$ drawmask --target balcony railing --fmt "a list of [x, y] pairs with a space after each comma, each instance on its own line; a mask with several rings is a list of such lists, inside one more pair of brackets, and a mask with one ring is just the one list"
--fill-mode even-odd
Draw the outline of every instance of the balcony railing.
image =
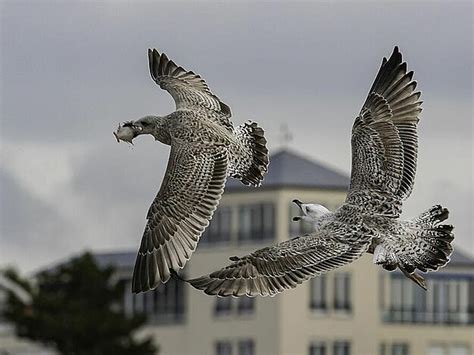
[[458, 325], [470, 325], [474, 324], [474, 311], [460, 312], [447, 312], [439, 311], [435, 312], [411, 310], [390, 309], [392, 310], [386, 310], [383, 314], [383, 321], [390, 323], [405, 323], [428, 324]]

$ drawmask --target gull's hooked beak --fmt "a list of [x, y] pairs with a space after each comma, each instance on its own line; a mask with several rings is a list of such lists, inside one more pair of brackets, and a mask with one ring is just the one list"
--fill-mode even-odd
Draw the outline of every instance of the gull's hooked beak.
[[301, 208], [302, 202], [300, 200], [296, 199], [295, 198], [292, 202], [294, 203]]

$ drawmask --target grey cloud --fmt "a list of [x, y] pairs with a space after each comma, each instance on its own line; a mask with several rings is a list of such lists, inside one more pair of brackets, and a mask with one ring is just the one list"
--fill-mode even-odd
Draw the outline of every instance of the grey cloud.
[[112, 143], [110, 144], [102, 143], [94, 145], [75, 167], [74, 175], [70, 185], [70, 193], [78, 198], [80, 205], [85, 206], [86, 211], [82, 211], [88, 220], [90, 236], [85, 242], [89, 247], [114, 248], [136, 248], [139, 244], [146, 219], [146, 214], [149, 207], [160, 187], [163, 175], [167, 164], [169, 147], [156, 143], [149, 137], [140, 137], [135, 140], [136, 147], [132, 148], [123, 144]]
[[53, 208], [40, 199], [34, 197], [15, 181], [14, 177], [0, 169], [0, 190], [2, 197], [2, 202], [0, 210], [0, 245], [0, 262], [28, 268], [51, 261], [52, 254], [61, 255], [65, 249], [71, 249], [71, 241], [69, 237], [75, 228]]
[[449, 6], [430, 2], [391, 4], [361, 3], [353, 4], [346, 2], [338, 4], [312, 3], [197, 3], [149, 2], [132, 6], [124, 3], [36, 3], [6, 2], [2, 12], [2, 79], [4, 130], [9, 139], [50, 140], [98, 140], [117, 122], [150, 112], [167, 113], [172, 109], [172, 101], [149, 79], [145, 49], [150, 46], [161, 48], [180, 64], [203, 75], [217, 94], [234, 107], [247, 105], [239, 98], [247, 96], [273, 100], [269, 113], [282, 111], [291, 99], [298, 105], [310, 104], [314, 97], [330, 98], [358, 95], [368, 88], [382, 57], [389, 55], [394, 45], [399, 44], [424, 91], [439, 96], [471, 99], [472, 50], [465, 42], [470, 40], [471, 4], [467, 2]]
[[75, 168], [74, 176], [70, 187], [78, 193], [82, 194], [84, 198], [93, 202], [98, 201], [101, 209], [106, 206], [111, 207], [117, 206], [118, 203], [131, 204], [138, 202], [151, 203], [158, 190], [167, 164], [169, 148], [154, 141], [149, 137], [135, 139], [135, 147], [128, 146], [123, 143], [119, 145], [115, 143], [108, 144], [104, 143], [94, 145]]

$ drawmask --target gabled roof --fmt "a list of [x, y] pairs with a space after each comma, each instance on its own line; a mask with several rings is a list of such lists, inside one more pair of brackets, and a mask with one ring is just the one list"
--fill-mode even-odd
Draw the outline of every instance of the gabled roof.
[[[349, 185], [350, 180], [348, 176], [322, 164], [304, 157], [294, 152], [285, 149], [273, 154], [270, 157], [269, 170], [260, 188], [302, 187], [307, 188], [322, 188], [347, 190]], [[226, 191], [245, 190], [252, 190], [253, 188], [244, 185], [235, 179], [229, 179], [226, 185]]]
[[137, 255], [136, 251], [120, 251], [116, 252], [102, 252], [92, 253], [97, 263], [101, 267], [113, 266], [116, 268], [129, 268], [135, 265], [136, 254]]
[[466, 266], [474, 266], [474, 258], [467, 254], [459, 248], [455, 246], [452, 254], [450, 259], [450, 263], [447, 265]]

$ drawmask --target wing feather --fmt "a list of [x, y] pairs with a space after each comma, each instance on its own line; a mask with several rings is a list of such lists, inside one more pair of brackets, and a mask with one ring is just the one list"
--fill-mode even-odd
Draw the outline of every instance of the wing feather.
[[417, 126], [421, 110], [420, 92], [415, 92], [417, 84], [413, 79], [413, 71], [407, 72], [407, 65], [402, 60], [402, 56], [396, 46], [389, 60], [384, 58], [380, 69], [369, 92], [368, 96], [359, 115], [355, 120], [352, 131], [352, 162], [351, 185], [347, 200], [349, 204], [361, 206], [368, 212], [394, 217], [398, 217], [401, 210], [401, 202], [409, 196], [413, 187], [416, 171], [417, 151], [418, 147]]
[[197, 109], [206, 109], [215, 113], [211, 117], [227, 128], [232, 130], [233, 126], [230, 120], [231, 114], [230, 108], [211, 92], [206, 82], [200, 76], [192, 71], [188, 71], [177, 65], [163, 53], [160, 54], [156, 49], [149, 49], [148, 53], [150, 73], [154, 81], [163, 89], [169, 92], [175, 102], [177, 110], [184, 109], [196, 110]]
[[344, 241], [344, 238], [336, 238], [330, 235], [324, 229], [309, 235], [299, 237], [268, 247], [258, 250], [246, 256], [240, 258], [228, 266], [207, 275], [186, 281], [194, 287], [203, 291], [207, 294], [222, 296], [233, 296], [237, 297], [245, 295], [252, 297], [257, 295], [266, 296], [272, 296], [285, 290], [293, 288], [308, 279], [349, 263], [361, 256], [369, 248], [370, 238], [362, 235], [354, 242], [349, 243]]
[[184, 267], [195, 249], [201, 235], [208, 224], [218, 204], [222, 194], [227, 174], [228, 157], [224, 148], [207, 145], [194, 145], [173, 140], [171, 146], [171, 150], [167, 170], [161, 187], [147, 214], [147, 222], [137, 257], [132, 282], [132, 292], [142, 292], [154, 288], [161, 282], [166, 282], [170, 276], [169, 269], [178, 270]]

